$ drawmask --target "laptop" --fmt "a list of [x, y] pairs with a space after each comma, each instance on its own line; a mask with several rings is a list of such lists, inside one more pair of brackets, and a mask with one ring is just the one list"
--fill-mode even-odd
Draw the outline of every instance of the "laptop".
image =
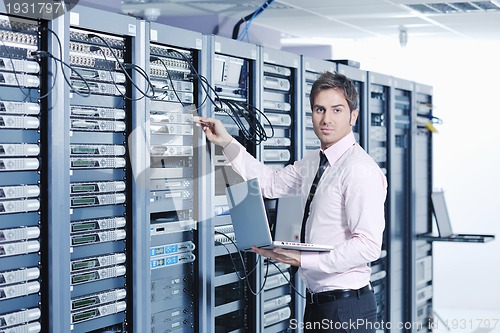
[[447, 208], [443, 191], [431, 193], [432, 206], [439, 234], [439, 236], [426, 235], [419, 235], [418, 238], [422, 239], [438, 241], [471, 242], [482, 243], [490, 241], [494, 239], [496, 235], [472, 234], [457, 234], [453, 232], [450, 219]]
[[277, 247], [303, 251], [331, 251], [335, 246], [304, 243], [290, 240], [273, 240], [271, 235], [263, 197], [260, 188], [259, 183], [257, 179], [252, 179], [226, 188], [226, 195], [228, 200], [232, 222], [236, 239], [238, 250], [243, 251], [250, 251], [252, 246], [269, 249]]

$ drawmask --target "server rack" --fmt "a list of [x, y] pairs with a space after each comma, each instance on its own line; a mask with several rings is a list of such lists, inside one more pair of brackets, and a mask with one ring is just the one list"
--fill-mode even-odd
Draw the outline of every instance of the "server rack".
[[433, 278], [432, 257], [433, 253], [432, 242], [423, 240], [416, 240], [416, 235], [432, 233], [432, 210], [430, 201], [432, 190], [432, 154], [433, 116], [432, 112], [433, 100], [433, 90], [431, 86], [414, 83], [414, 101], [412, 114], [414, 135], [414, 152], [412, 170], [414, 170], [413, 181], [413, 202], [414, 208], [412, 216], [411, 232], [415, 254], [411, 271], [415, 273], [410, 275], [413, 279], [412, 284], [412, 299], [410, 312], [411, 322], [418, 323], [414, 331], [421, 332], [430, 332], [433, 319], [433, 307], [432, 303], [433, 289]]
[[[241, 253], [243, 262], [239, 259], [239, 253], [232, 243], [234, 236], [225, 190], [226, 186], [242, 181], [241, 177], [232, 170], [222, 153], [220, 147], [212, 145], [207, 147], [210, 152], [209, 164], [204, 167], [210, 173], [205, 201], [209, 218], [200, 226], [203, 237], [207, 242], [204, 248], [206, 264], [207, 303], [205, 330], [212, 332], [240, 332], [257, 330], [255, 314], [261, 311], [253, 294], [261, 287], [256, 284], [255, 277], [261, 275], [261, 268], [257, 265], [255, 255], [248, 253]], [[251, 109], [259, 99], [259, 92], [257, 76], [259, 72], [258, 51], [257, 46], [217, 36], [207, 35], [204, 39], [203, 49], [207, 61], [203, 66], [203, 73], [214, 90], [213, 97], [216, 104], [205, 104], [203, 115], [218, 118], [223, 122], [230, 134], [246, 147], [251, 154], [257, 155], [256, 145], [243, 136], [243, 132], [238, 128], [229, 115], [245, 109]], [[247, 272], [253, 272], [250, 277], [245, 276]]]
[[[261, 161], [265, 164], [279, 169], [297, 160], [300, 141], [296, 135], [300, 126], [300, 81], [300, 56], [265, 47], [260, 47], [261, 72], [258, 77], [262, 80], [261, 86], [262, 90], [260, 108], [263, 112], [265, 117], [261, 121], [265, 128], [268, 139], [260, 144]], [[290, 318], [302, 318], [302, 313], [294, 288], [291, 284], [295, 284], [294, 277], [289, 265], [268, 260], [264, 261], [269, 267], [268, 269], [262, 268], [262, 273], [257, 285], [265, 283], [263, 292], [258, 300], [262, 312], [256, 316], [260, 319], [260, 332], [287, 332]], [[281, 198], [276, 200], [266, 200], [266, 207], [271, 225], [275, 224], [277, 205], [288, 198]], [[296, 220], [299, 225], [300, 220]]]
[[199, 147], [200, 136], [193, 123], [193, 115], [198, 114], [198, 89], [202, 79], [196, 75], [199, 71], [202, 41], [202, 34], [152, 23], [149, 30], [148, 66], [150, 79], [155, 91], [155, 97], [148, 102], [146, 127], [147, 139], [150, 158], [149, 196], [150, 263], [149, 267], [151, 281], [149, 295], [151, 301], [147, 332], [169, 332], [173, 330], [187, 332], [203, 331], [203, 320], [197, 320], [198, 286], [196, 279], [198, 275], [198, 253], [199, 245], [196, 233], [200, 202], [198, 176], [199, 154], [203, 152]]
[[388, 193], [389, 207], [389, 240], [390, 244], [389, 251], [390, 299], [390, 321], [397, 323], [410, 322], [411, 318], [409, 311], [412, 302], [411, 287], [411, 277], [414, 273], [411, 266], [415, 259], [414, 243], [410, 232], [411, 228], [413, 209], [411, 205], [412, 189], [412, 179], [413, 173], [411, 168], [413, 151], [412, 124], [413, 86], [412, 82], [393, 77], [391, 91], [391, 106], [389, 118], [389, 164], [388, 177], [389, 189]]
[[[43, 309], [40, 308], [41, 297], [46, 297], [45, 291], [41, 289], [43, 272], [46, 267], [41, 253], [47, 239], [43, 236], [47, 229], [46, 210], [42, 203], [47, 184], [43, 181], [47, 168], [45, 126], [47, 114], [42, 111], [42, 103], [40, 99], [47, 91], [47, 86], [44, 80], [44, 70], [32, 53], [44, 49], [38, 34], [41, 30], [41, 21], [24, 19], [17, 17], [0, 15], [0, 176], [0, 330], [12, 332], [40, 332], [42, 327], [41, 318]], [[2, 4], [0, 8], [1, 12], [6, 12]]]
[[[134, 318], [126, 316], [125, 310], [132, 307], [132, 240], [136, 211], [135, 196], [132, 192], [133, 179], [127, 140], [135, 123], [134, 114], [138, 97], [132, 94], [133, 89], [131, 76], [136, 62], [134, 51], [137, 20], [121, 15], [113, 15], [113, 27], [108, 24], [111, 14], [79, 6], [69, 13], [67, 36], [68, 46], [67, 61], [73, 68], [66, 77], [71, 85], [66, 116], [70, 127], [66, 134], [69, 139], [69, 159], [60, 162], [70, 167], [66, 172], [70, 174], [69, 183], [60, 185], [69, 189], [70, 210], [65, 220], [70, 226], [69, 234], [59, 233], [60, 238], [70, 238], [70, 264], [70, 275], [69, 284], [60, 287], [71, 289], [68, 312], [72, 331], [81, 332], [113, 330], [117, 332], [127, 331]], [[69, 327], [61, 327], [59, 331], [67, 331]], [[100, 16], [103, 20], [95, 20]]]
[[366, 113], [367, 97], [367, 72], [356, 67], [355, 67], [340, 63], [337, 63], [337, 71], [351, 79], [354, 83], [356, 87], [359, 96], [358, 99], [358, 105], [359, 113], [358, 118], [352, 129], [355, 136], [356, 140], [362, 147], [366, 147], [368, 136], [366, 132], [367, 126], [367, 117]]
[[[367, 72], [368, 81], [367, 96], [368, 101], [367, 106], [367, 113], [365, 118], [366, 130], [366, 144], [365, 149], [376, 162], [386, 176], [388, 176], [389, 164], [388, 154], [389, 146], [389, 119], [391, 104], [391, 94], [392, 78], [382, 74], [371, 72]], [[389, 268], [389, 261], [388, 259], [391, 245], [389, 219], [389, 209], [390, 203], [388, 198], [385, 205], [386, 219], [386, 227], [384, 231], [381, 257], [376, 261], [371, 264], [372, 270], [371, 282], [374, 289], [375, 296], [377, 303], [377, 319], [379, 323], [388, 322], [390, 309], [390, 280], [387, 273]]]
[[317, 78], [325, 71], [335, 72], [337, 68], [336, 64], [332, 62], [326, 61], [304, 56], [301, 56], [301, 73], [302, 83], [301, 81], [302, 91], [301, 95], [303, 104], [302, 117], [302, 137], [301, 158], [308, 152], [320, 148], [320, 144], [319, 140], [314, 133], [312, 125], [312, 113], [310, 105], [310, 100], [309, 98], [312, 85]]

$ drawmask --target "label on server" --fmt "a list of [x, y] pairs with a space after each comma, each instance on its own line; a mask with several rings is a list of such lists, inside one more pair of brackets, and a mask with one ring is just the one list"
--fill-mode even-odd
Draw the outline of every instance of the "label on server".
[[192, 197], [192, 192], [187, 190], [183, 191], [155, 191], [150, 193], [150, 201], [151, 203], [163, 200], [182, 199], [191, 199]]
[[156, 269], [164, 267], [182, 264], [189, 263], [193, 262], [195, 259], [195, 255], [190, 252], [186, 253], [184, 253], [176, 255], [161, 257], [162, 258], [156, 258], [151, 260], [151, 269]]
[[271, 276], [268, 277], [264, 286], [264, 290], [267, 290], [275, 288], [284, 285], [288, 284], [288, 281], [290, 281], [290, 274], [289, 272], [285, 272], [282, 274], [278, 274]]
[[27, 87], [31, 88], [35, 88], [39, 86], [40, 82], [38, 77], [33, 75], [14, 73], [10, 73], [0, 72], [0, 85], [17, 86]]
[[109, 182], [104, 182], [82, 183], [70, 183], [70, 193], [73, 194], [100, 193], [113, 192], [117, 192], [124, 191], [126, 187], [125, 181], [113, 181]]
[[38, 63], [34, 61], [22, 60], [8, 58], [0, 57], [0, 69], [3, 70], [15, 72], [20, 73], [29, 73], [36, 74], [40, 72], [40, 67]]
[[35, 103], [27, 102], [5, 101], [0, 101], [0, 114], [13, 114], [34, 115], [38, 115], [40, 112], [40, 105]]
[[174, 93], [173, 91], [164, 91], [163, 93], [158, 95], [159, 96], [155, 99], [158, 101], [177, 102], [187, 103], [190, 104], [190, 103], [194, 103], [194, 97], [192, 93], [178, 92]]
[[98, 168], [123, 168], [126, 164], [126, 160], [123, 158], [105, 158], [79, 157], [77, 158], [70, 158], [71, 166], [72, 169], [77, 169]]
[[88, 106], [74, 106], [76, 105], [70, 107], [71, 111], [71, 116], [75, 117], [88, 118], [110, 119], [117, 120], [121, 120], [125, 118], [125, 111], [122, 109], [109, 108]]
[[21, 185], [17, 186], [4, 186], [0, 187], [0, 199], [14, 199], [19, 198], [36, 197], [40, 195], [40, 189], [38, 185]]
[[108, 205], [112, 205], [125, 203], [126, 199], [125, 194], [121, 193], [117, 193], [115, 194], [101, 195], [85, 196], [81, 196], [71, 197], [71, 208], [86, 207], [91, 206]]
[[39, 129], [39, 119], [35, 117], [27, 116], [0, 116], [0, 128], [11, 129]]
[[194, 92], [193, 83], [189, 81], [184, 81], [172, 80], [172, 83], [168, 78], [164, 80], [154, 79], [150, 80], [155, 89], [162, 90], [174, 90], [177, 92]]
[[90, 307], [118, 301], [124, 299], [126, 296], [126, 289], [115, 289], [117, 290], [112, 290], [96, 294], [88, 295], [71, 300], [71, 311], [79, 310]]
[[264, 314], [264, 325], [267, 326], [272, 325], [279, 322], [287, 319], [290, 318], [291, 314], [291, 309], [288, 307], [281, 309], [268, 313]]
[[126, 224], [126, 219], [123, 217], [114, 217], [110, 218], [96, 219], [89, 220], [85, 220], [75, 221], [71, 222], [71, 233], [79, 233], [93, 231], [110, 229], [123, 228]]
[[7, 242], [32, 239], [36, 238], [40, 236], [40, 229], [37, 227], [23, 227], [19, 228], [5, 229], [0, 229], [0, 243]]
[[76, 313], [71, 315], [71, 320], [73, 324], [105, 316], [118, 313], [126, 310], [126, 302], [120, 300], [119, 302], [111, 304], [100, 306], [96, 308], [90, 309]]
[[26, 159], [18, 158], [13, 158], [9, 159], [0, 159], [0, 172], [3, 171], [14, 171], [33, 170], [37, 170], [39, 166], [39, 162], [38, 159], [34, 158], [24, 158]]
[[9, 256], [24, 254], [36, 252], [40, 249], [40, 243], [37, 241], [24, 241], [26, 242], [6, 243], [0, 244], [0, 257], [4, 257]]
[[291, 110], [291, 106], [290, 104], [285, 102], [281, 102], [271, 101], [266, 100], [264, 101], [263, 102], [263, 108], [266, 109], [281, 111], [289, 111]]
[[279, 297], [268, 300], [264, 302], [264, 306], [263, 307], [265, 312], [267, 312], [284, 306], [285, 305], [290, 303], [292, 298], [291, 299], [291, 295], [286, 295]]
[[113, 266], [124, 263], [126, 260], [126, 255], [123, 253], [117, 253], [108, 255], [90, 258], [75, 260], [71, 262], [71, 273], [90, 269], [101, 268], [107, 266]]
[[263, 160], [266, 162], [279, 162], [288, 161], [291, 157], [290, 151], [286, 150], [268, 150], [263, 152]]
[[123, 96], [126, 92], [125, 86], [116, 85], [107, 83], [95, 82], [87, 82], [71, 79], [72, 86], [72, 90], [86, 94], [90, 93], [91, 94], [99, 94], [106, 95]]
[[150, 151], [151, 155], [158, 156], [193, 156], [193, 147], [191, 146], [181, 146], [161, 145], [150, 146]]
[[291, 141], [289, 138], [283, 137], [271, 137], [273, 138], [268, 138], [267, 140], [263, 142], [265, 148], [266, 147], [290, 147], [291, 145]]
[[40, 290], [40, 286], [39, 282], [35, 281], [21, 284], [12, 285], [0, 288], [0, 300], [8, 299], [17, 297], [24, 296], [36, 293]]
[[185, 242], [171, 244], [155, 247], [150, 248], [150, 255], [151, 257], [163, 255], [167, 255], [177, 253], [185, 252], [189, 251], [193, 251], [195, 248], [194, 242], [189, 241]]
[[88, 234], [80, 234], [71, 236], [71, 245], [74, 246], [88, 245], [89, 244], [100, 243], [120, 240], [125, 239], [126, 235], [126, 231], [122, 229], [117, 230], [105, 231]]
[[[8, 313], [0, 316], [0, 328], [5, 328], [7, 327], [21, 324], [39, 319], [41, 316], [41, 312], [39, 308], [32, 308], [16, 312]], [[8, 332], [10, 331], [5, 331]]]
[[263, 67], [263, 68], [264, 73], [277, 74], [277, 75], [288, 76], [286, 77], [291, 76], [291, 71], [289, 68], [273, 65], [268, 64], [264, 64]]
[[40, 147], [36, 144], [14, 144], [4, 143], [0, 145], [0, 156], [37, 156], [40, 152]]
[[188, 124], [192, 124], [193, 120], [193, 115], [191, 114], [176, 112], [162, 112], [159, 109], [157, 113], [152, 113], [157, 111], [151, 111], [151, 113], [150, 118], [151, 122], [160, 123], [169, 123]]
[[0, 201], [0, 214], [5, 214], [22, 212], [37, 211], [40, 207], [40, 202], [36, 199], [28, 199], [24, 200], [18, 200]]
[[71, 130], [78, 131], [87, 131], [110, 132], [121, 132], [125, 131], [126, 127], [125, 122], [119, 121], [92, 120], [78, 119], [71, 119]]
[[286, 79], [278, 78], [274, 77], [264, 76], [264, 80], [263, 84], [264, 88], [274, 89], [282, 91], [289, 91], [290, 89], [290, 82]]
[[162, 223], [156, 223], [152, 224], [150, 228], [150, 232], [151, 236], [168, 234], [171, 233], [176, 233], [193, 230], [196, 230], [197, 224], [195, 220], [184, 220], [182, 221]]
[[0, 272], [0, 286], [16, 283], [22, 282], [26, 282], [32, 280], [38, 279], [40, 275], [40, 270], [36, 266], [31, 268], [25, 268], [17, 270], [12, 271]]
[[30, 322], [32, 323], [27, 323], [27, 324], [9, 328], [9, 329], [0, 332], [3, 333], [37, 333], [41, 331], [41, 324], [38, 322]]
[[74, 285], [91, 282], [93, 281], [107, 279], [125, 275], [126, 271], [126, 267], [122, 265], [113, 267], [105, 268], [94, 271], [87, 272], [75, 274], [71, 274], [71, 284]]
[[112, 156], [123, 156], [126, 151], [125, 146], [117, 145], [88, 145], [72, 144], [70, 147], [71, 155], [89, 155]]
[[274, 114], [266, 113], [265, 115], [271, 123], [272, 125], [277, 126], [290, 126], [292, 122], [292, 120], [290, 116], [286, 114]]
[[193, 133], [193, 126], [191, 125], [171, 124], [155, 123], [151, 123], [150, 125], [150, 129], [151, 133], [156, 134], [164, 134], [185, 135], [192, 135]]
[[123, 73], [117, 72], [113, 72], [102, 70], [86, 68], [73, 68], [73, 70], [71, 73], [71, 77], [76, 79], [80, 78], [80, 75], [85, 79], [102, 81], [104, 82], [121, 84], [126, 81], [126, 77]]

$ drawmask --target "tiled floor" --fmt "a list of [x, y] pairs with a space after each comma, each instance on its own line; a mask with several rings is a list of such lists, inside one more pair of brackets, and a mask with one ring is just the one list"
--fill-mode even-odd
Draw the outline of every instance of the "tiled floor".
[[455, 333], [500, 333], [500, 310], [496, 311], [487, 310], [451, 309], [435, 309], [435, 317], [436, 319], [433, 332], [438, 333], [454, 332]]

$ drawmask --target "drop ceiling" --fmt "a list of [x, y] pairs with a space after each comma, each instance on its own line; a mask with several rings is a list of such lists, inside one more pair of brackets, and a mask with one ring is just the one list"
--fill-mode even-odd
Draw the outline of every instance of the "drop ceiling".
[[[500, 0], [471, 2], [459, 1], [444, 2], [437, 0], [276, 0], [251, 23], [278, 31], [289, 37], [306, 39], [317, 38], [340, 38], [359, 39], [373, 37], [397, 38], [400, 29], [406, 29], [410, 38], [455, 38], [473, 40], [500, 40]], [[123, 4], [115, 0], [109, 0], [108, 5], [122, 7], [125, 11], [139, 16], [144, 15], [145, 8], [155, 8], [160, 11], [162, 18], [183, 16], [187, 17], [213, 15], [238, 19], [251, 13], [263, 4], [264, 0], [123, 0]]]

